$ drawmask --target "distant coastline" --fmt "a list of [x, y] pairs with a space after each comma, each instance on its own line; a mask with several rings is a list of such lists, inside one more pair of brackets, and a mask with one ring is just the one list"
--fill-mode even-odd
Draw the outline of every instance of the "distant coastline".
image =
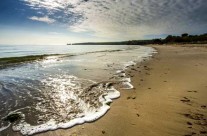
[[[177, 36], [169, 35], [164, 39], [158, 38], [160, 39], [143, 40], [132, 40], [128, 41], [112, 42], [92, 42], [78, 43], [74, 43], [71, 45], [141, 45], [158, 44], [190, 44], [207, 44], [207, 33], [199, 35], [190, 35], [186, 33], [185, 33], [180, 36]], [[68, 44], [66, 45], [70, 45], [72, 44]]]

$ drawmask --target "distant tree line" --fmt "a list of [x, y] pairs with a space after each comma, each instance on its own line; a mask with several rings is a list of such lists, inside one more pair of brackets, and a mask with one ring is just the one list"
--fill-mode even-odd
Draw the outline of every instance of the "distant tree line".
[[207, 44], [207, 32], [206, 34], [198, 35], [190, 35], [186, 33], [185, 33], [180, 36], [177, 36], [169, 35], [164, 39], [160, 39], [144, 40], [134, 40], [118, 42], [95, 42], [81, 43], [77, 43], [73, 45], [140, 45], [157, 44], [188, 44]]
[[162, 41], [165, 43], [207, 43], [207, 32], [206, 34], [198, 35], [190, 35], [186, 33], [185, 33], [180, 36], [175, 36], [169, 35]]
[[185, 44], [189, 43], [194, 44], [198, 43], [201, 44], [207, 44], [207, 34], [197, 35], [190, 35], [186, 33], [185, 33], [180, 36], [176, 36], [168, 35], [165, 39], [161, 39], [145, 40], [137, 40], [127, 41], [127, 45], [138, 45], [155, 44], [177, 44], [181, 43]]

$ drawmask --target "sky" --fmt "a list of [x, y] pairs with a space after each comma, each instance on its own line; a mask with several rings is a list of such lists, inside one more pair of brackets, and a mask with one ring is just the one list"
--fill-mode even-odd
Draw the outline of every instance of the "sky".
[[0, 0], [0, 44], [36, 45], [52, 45], [79, 42], [96, 42], [119, 41], [144, 39], [163, 38], [170, 34], [175, 35], [179, 35], [183, 33], [196, 34], [207, 33], [207, 4], [206, 0]]

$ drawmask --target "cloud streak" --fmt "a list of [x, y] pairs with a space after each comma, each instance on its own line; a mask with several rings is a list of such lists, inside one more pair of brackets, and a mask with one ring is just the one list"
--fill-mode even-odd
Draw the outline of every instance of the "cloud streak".
[[[46, 10], [45, 15], [48, 16], [53, 17], [53, 19], [47, 18], [42, 19], [37, 17], [32, 19], [37, 20], [47, 21], [51, 23], [55, 20], [57, 20], [67, 26], [69, 31], [77, 32], [81, 33], [84, 32], [88, 32], [94, 36], [98, 37], [121, 40], [122, 39], [140, 39], [147, 35], [156, 34], [154, 35], [167, 34], [173, 34], [185, 32], [194, 33], [206, 32], [207, 26], [207, 17], [206, 13], [207, 11], [207, 7], [206, 0], [165, 0], [167, 1], [159, 0], [100, 0], [49, 0], [24, 0], [28, 6], [38, 11], [38, 10], [42, 9]], [[59, 14], [58, 19], [56, 14]]]
[[41, 17], [33, 16], [28, 18], [31, 20], [32, 20], [46, 23], [51, 24], [55, 22], [56, 20], [53, 19], [48, 17], [48, 16]]

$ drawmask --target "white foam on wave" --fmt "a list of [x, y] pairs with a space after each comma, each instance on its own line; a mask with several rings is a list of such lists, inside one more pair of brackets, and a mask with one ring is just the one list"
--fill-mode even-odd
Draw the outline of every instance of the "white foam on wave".
[[113, 99], [120, 97], [120, 92], [115, 89], [112, 87], [109, 89], [107, 89], [107, 93], [104, 94], [99, 97], [100, 102], [103, 104], [99, 109], [90, 111], [89, 112], [85, 112], [83, 117], [79, 118], [76, 118], [65, 123], [59, 123], [59, 124], [54, 120], [52, 119], [47, 122], [44, 124], [36, 126], [32, 126], [29, 124], [25, 122], [23, 122], [17, 125], [12, 127], [14, 131], [19, 131], [24, 135], [33, 135], [33, 134], [47, 131], [51, 130], [55, 130], [59, 128], [68, 128], [72, 127], [76, 125], [82, 124], [86, 122], [92, 122], [103, 116], [110, 108], [111, 107], [107, 104], [112, 102], [112, 98]]
[[134, 88], [134, 87], [131, 83], [131, 78], [125, 78], [122, 80], [122, 84], [128, 87], [121, 88], [124, 89], [129, 90]]
[[11, 123], [8, 124], [8, 125], [0, 128], [0, 132], [10, 127]]
[[137, 64], [133, 61], [128, 61], [130, 62], [126, 62], [124, 65], [124, 69], [128, 69], [126, 68], [132, 65], [133, 65]]

